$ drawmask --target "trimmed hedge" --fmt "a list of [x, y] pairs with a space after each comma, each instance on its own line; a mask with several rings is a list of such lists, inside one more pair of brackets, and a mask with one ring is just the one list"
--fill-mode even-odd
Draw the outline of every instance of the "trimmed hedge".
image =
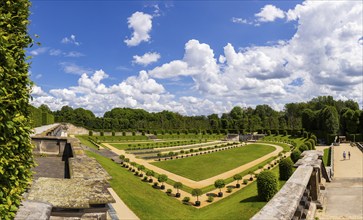
[[293, 161], [289, 158], [286, 158], [282, 160], [281, 161], [279, 164], [279, 179], [282, 180], [288, 180], [293, 173], [293, 165], [294, 165]]
[[278, 191], [278, 180], [275, 174], [270, 171], [266, 170], [258, 174], [257, 180], [258, 198], [262, 201], [269, 201]]
[[292, 152], [290, 156], [292, 161], [295, 163], [300, 159], [301, 151], [297, 149], [296, 149], [293, 151]]
[[34, 165], [32, 151], [29, 134], [31, 133], [29, 102], [30, 97], [29, 92], [31, 85], [28, 74], [29, 70], [29, 65], [26, 61], [26, 57], [25, 50], [32, 41], [27, 32], [30, 2], [27, 0], [9, 0], [0, 2], [0, 31], [1, 29], [0, 46], [0, 129], [0, 219], [13, 219], [21, 201], [21, 195], [30, 183], [32, 174], [31, 169]]

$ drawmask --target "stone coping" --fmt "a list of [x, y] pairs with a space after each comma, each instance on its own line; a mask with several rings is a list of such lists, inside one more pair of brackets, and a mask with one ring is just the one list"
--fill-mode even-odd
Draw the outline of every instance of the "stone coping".
[[80, 179], [91, 179], [98, 180], [100, 179], [109, 180], [112, 178], [94, 158], [90, 158], [86, 156], [79, 156], [77, 157], [69, 158], [69, 164], [70, 176], [73, 180], [73, 178]]
[[252, 220], [279, 219], [292, 219], [293, 216], [299, 204], [301, 198], [307, 186], [310, 179], [311, 174], [314, 168], [310, 166], [301, 166], [296, 169], [294, 173], [276, 195], [252, 218]]
[[22, 202], [16, 214], [15, 219], [16, 220], [22, 220], [26, 219], [30, 220], [34, 219], [40, 220], [44, 220], [49, 219], [51, 212], [52, 208], [52, 204], [42, 202], [30, 201], [26, 200], [28, 201], [22, 201]]
[[38, 135], [36, 136], [32, 136], [31, 139], [37, 140], [41, 139], [41, 140], [45, 139], [43, 140], [60, 140], [67, 141], [68, 139], [67, 137], [55, 136], [48, 136], [42, 135]]
[[35, 181], [26, 199], [50, 204], [54, 207], [61, 208], [80, 209], [85, 208], [89, 208], [93, 205], [101, 204], [114, 203], [115, 201], [113, 197], [110, 194], [107, 189], [108, 184], [106, 180], [97, 180], [73, 179], [69, 179], [47, 178], [41, 177]]
[[316, 150], [309, 150], [301, 153], [302, 158], [297, 161], [294, 166], [296, 167], [303, 166], [301, 165], [305, 166], [320, 167], [321, 165], [321, 159], [323, 156], [323, 152]]

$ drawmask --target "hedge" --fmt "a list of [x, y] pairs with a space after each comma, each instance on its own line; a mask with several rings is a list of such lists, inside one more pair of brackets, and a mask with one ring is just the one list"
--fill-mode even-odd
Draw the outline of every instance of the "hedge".
[[275, 174], [268, 170], [266, 170], [257, 175], [257, 180], [258, 198], [262, 201], [269, 201], [278, 191], [278, 180]]
[[0, 219], [13, 219], [21, 201], [21, 195], [30, 183], [32, 174], [31, 169], [34, 165], [32, 153], [32, 147], [29, 136], [31, 129], [30, 124], [29, 89], [31, 85], [28, 74], [29, 70], [29, 65], [26, 61], [25, 49], [32, 41], [27, 32], [27, 30], [30, 3], [28, 0], [9, 0], [0, 2], [0, 31], [1, 29], [0, 46], [0, 137]]
[[288, 180], [293, 173], [293, 165], [294, 165], [293, 161], [289, 158], [286, 158], [282, 160], [281, 161], [279, 164], [279, 179], [282, 180]]
[[296, 149], [293, 151], [292, 150], [291, 156], [290, 154], [291, 159], [295, 164], [300, 158], [301, 153], [300, 150]]

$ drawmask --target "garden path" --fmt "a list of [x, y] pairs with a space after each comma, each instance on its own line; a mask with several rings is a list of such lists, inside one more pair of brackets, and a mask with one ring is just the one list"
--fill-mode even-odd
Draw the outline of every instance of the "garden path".
[[[263, 143], [266, 145], [274, 146], [276, 150], [262, 157], [244, 165], [232, 170], [234, 172], [227, 172], [208, 179], [209, 180], [202, 183], [207, 185], [198, 185], [198, 183], [203, 181], [196, 182], [169, 172], [148, 163], [144, 160], [136, 158], [134, 155], [128, 155], [129, 160], [143, 165], [149, 169], [151, 169], [158, 173], [162, 174], [166, 174], [169, 178], [175, 181], [179, 181], [188, 186], [192, 188], [202, 188], [209, 185], [212, 185], [216, 179], [226, 179], [234, 175], [234, 174], [242, 172], [247, 169], [256, 165], [273, 156], [277, 156], [279, 152], [282, 152], [283, 148], [277, 145]], [[241, 188], [234, 188], [232, 192], [228, 193], [226, 188], [229, 186], [235, 187], [235, 182], [226, 185], [226, 187], [222, 189], [224, 196], [222, 197], [216, 197], [216, 196], [220, 190], [219, 189], [215, 189], [198, 197], [200, 202], [201, 200], [201, 204], [198, 208], [202, 208], [212, 203], [207, 202], [208, 198], [208, 195], [214, 195], [214, 199], [213, 203], [232, 195], [242, 189], [253, 182], [249, 180], [247, 184], [241, 184]], [[124, 154], [125, 156], [125, 151], [116, 148], [106, 143], [104, 145], [114, 152], [119, 155]], [[180, 198], [176, 198], [181, 201], [184, 197], [188, 197], [192, 198], [193, 196], [189, 193], [182, 190], [178, 190], [181, 194]], [[175, 190], [171, 184], [164, 183], [165, 187], [165, 193], [167, 189]], [[270, 165], [266, 164], [263, 168], [260, 169], [255, 172], [257, 174], [268, 167]], [[188, 181], [188, 182], [193, 184], [189, 185], [181, 180], [177, 180], [178, 176], [179, 177]], [[243, 179], [250, 179], [250, 174], [243, 176], [242, 180]], [[288, 152], [284, 155], [289, 156], [291, 152]], [[196, 200], [195, 198], [192, 202], [193, 205]], [[156, 181], [155, 177], [153, 181]]]
[[181, 182], [186, 185], [192, 188], [202, 188], [206, 186], [211, 185], [218, 179], [226, 179], [234, 175], [234, 174], [243, 172], [243, 171], [252, 167], [272, 157], [276, 156], [283, 151], [283, 148], [277, 145], [269, 144], [263, 144], [268, 145], [275, 147], [275, 151], [274, 151], [246, 164], [218, 175], [212, 177], [201, 181], [195, 181], [170, 172], [158, 167], [153, 165], [142, 159], [137, 158], [132, 154], [126, 154], [125, 150], [120, 150], [107, 143], [102, 143], [109, 149], [119, 155], [123, 154], [127, 156], [130, 160], [144, 166], [148, 169], [150, 169], [157, 173], [167, 175], [171, 179], [177, 182]]
[[108, 188], [108, 190], [115, 200], [116, 202], [112, 204], [112, 206], [114, 209], [116, 213], [118, 218], [121, 220], [139, 220], [139, 219], [133, 211], [124, 203], [112, 188]]
[[[326, 204], [323, 211], [317, 213], [317, 218], [326, 220], [335, 219], [363, 219], [363, 153], [356, 147], [352, 147], [347, 143], [343, 143], [338, 146], [333, 146], [334, 150], [334, 177], [332, 182], [326, 184]], [[350, 160], [347, 154], [346, 160], [343, 157], [343, 150], [347, 153], [350, 151], [351, 155]]]

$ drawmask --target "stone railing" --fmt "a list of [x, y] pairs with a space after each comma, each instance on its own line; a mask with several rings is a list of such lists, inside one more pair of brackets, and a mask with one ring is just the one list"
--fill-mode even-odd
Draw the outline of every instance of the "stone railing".
[[[41, 153], [49, 161], [55, 160], [64, 161], [65, 171], [67, 170], [69, 174], [64, 176], [64, 178], [52, 178], [40, 173], [33, 183], [28, 193], [24, 197], [25, 199], [20, 207], [15, 220], [32, 219], [69, 219], [96, 219], [107, 220], [108, 203], [116, 202], [107, 189], [109, 185], [108, 181], [111, 177], [94, 158], [88, 157], [84, 152], [78, 139], [74, 138], [69, 138], [45, 136], [43, 137], [33, 137], [33, 141], [37, 145], [34, 150], [34, 154]], [[46, 172], [52, 172], [53, 167], [47, 166], [40, 170], [49, 170]], [[52, 155], [52, 157], [47, 156]]]
[[360, 149], [363, 153], [363, 145], [361, 143], [357, 142], [356, 144], [359, 150]]
[[315, 214], [316, 208], [322, 208], [322, 199], [320, 189], [324, 189], [323, 185], [325, 181], [331, 181], [328, 177], [324, 166], [321, 159], [323, 155], [321, 151], [310, 150], [312, 151], [306, 151], [302, 153], [303, 158], [297, 161], [295, 164], [296, 169], [294, 173], [289, 179], [278, 193], [252, 218], [253, 220], [278, 219], [297, 219], [313, 219]]

